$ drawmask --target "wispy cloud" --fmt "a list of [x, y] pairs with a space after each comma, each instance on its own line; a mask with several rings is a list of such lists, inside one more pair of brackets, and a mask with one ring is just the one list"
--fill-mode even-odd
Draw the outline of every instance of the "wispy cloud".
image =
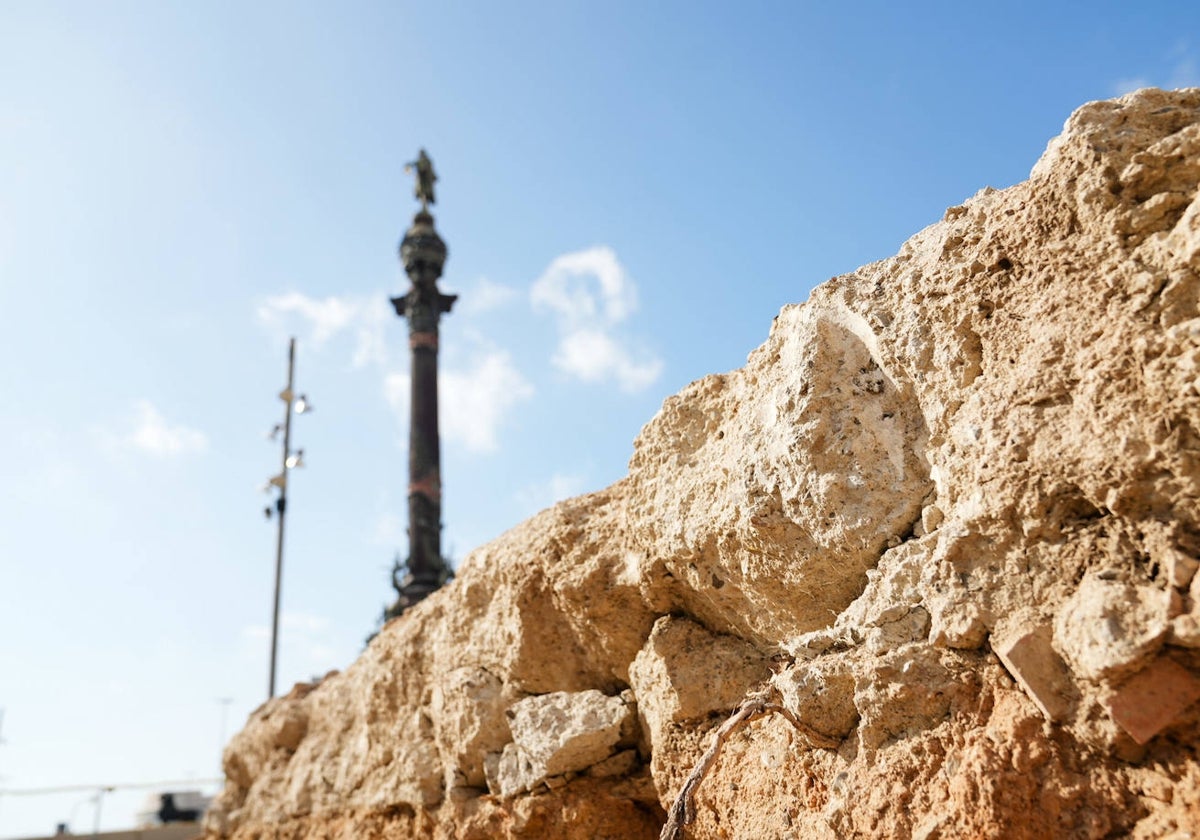
[[1168, 83], [1171, 88], [1193, 87], [1200, 86], [1200, 71], [1197, 66], [1197, 61], [1193, 56], [1185, 55], [1179, 59], [1172, 71]]
[[[300, 611], [283, 611], [280, 616], [280, 648], [289, 659], [305, 671], [313, 675], [344, 665], [350, 655], [339, 651], [336, 645], [328, 638], [334, 629], [329, 619], [324, 616]], [[261, 656], [261, 647], [270, 637], [270, 626], [259, 624], [245, 625], [241, 630], [246, 656]]]
[[584, 477], [576, 474], [555, 473], [546, 481], [525, 486], [516, 492], [516, 499], [525, 510], [526, 514], [530, 515], [546, 508], [557, 502], [580, 494], [584, 488]]
[[320, 300], [296, 291], [266, 298], [257, 308], [257, 316], [260, 323], [277, 334], [301, 334], [315, 346], [319, 348], [342, 333], [352, 333], [356, 341], [351, 363], [355, 367], [363, 367], [373, 363], [385, 364], [387, 360], [385, 326], [394, 316], [390, 303], [383, 294], [368, 297], [330, 296]]
[[365, 301], [359, 308], [356, 326], [356, 344], [352, 364], [356, 367], [363, 367], [373, 363], [382, 365], [387, 363], [388, 356], [385, 332], [387, 324], [395, 319], [395, 312], [389, 300], [382, 296], [377, 296]]
[[1112, 93], [1118, 96], [1148, 87], [1159, 87], [1171, 89], [1200, 86], [1200, 67], [1190, 45], [1181, 42], [1172, 47], [1164, 58], [1165, 62], [1170, 62], [1169, 66], [1165, 66], [1160, 73], [1139, 75], [1120, 78], [1112, 84]]
[[557, 314], [569, 326], [599, 323], [614, 325], [624, 320], [637, 308], [636, 288], [611, 248], [604, 245], [556, 257], [531, 288], [531, 300], [535, 309], [549, 310]]
[[[389, 358], [386, 339], [389, 325], [403, 333], [403, 324], [396, 325], [394, 312], [383, 294], [372, 297], [333, 296], [318, 299], [295, 291], [268, 298], [257, 307], [257, 318], [264, 327], [282, 334], [302, 332], [317, 348], [345, 333], [356, 336], [350, 363], [357, 368], [376, 366], [381, 370], [383, 395], [401, 422], [408, 422], [410, 382], [407, 353], [403, 360]], [[515, 406], [533, 396], [534, 388], [515, 365], [509, 353], [491, 345], [479, 335], [472, 339], [482, 347], [465, 365], [443, 364], [439, 373], [440, 419], [442, 436], [478, 453], [497, 450], [499, 431]], [[483, 277], [465, 299], [473, 302], [467, 311], [477, 314], [497, 308], [516, 298], [516, 291]]]
[[1131, 77], [1119, 79], [1113, 83], [1111, 90], [1114, 96], [1121, 96], [1143, 88], [1152, 86], [1151, 82], [1145, 77]]
[[448, 438], [462, 441], [470, 450], [481, 452], [494, 451], [497, 447], [497, 430], [518, 404], [533, 396], [534, 388], [514, 366], [508, 352], [501, 350], [492, 350], [479, 358], [466, 370], [447, 370], [441, 381], [445, 407], [445, 428]]
[[456, 311], [460, 314], [469, 317], [473, 317], [488, 313], [501, 308], [516, 299], [517, 291], [511, 287], [493, 281], [486, 277], [481, 277], [474, 287], [463, 294]]
[[126, 444], [153, 456], [166, 458], [204, 452], [207, 448], [208, 442], [207, 437], [203, 432], [185, 425], [169, 423], [153, 404], [147, 400], [139, 400], [135, 405], [137, 417], [133, 431], [123, 440]]
[[662, 370], [662, 362], [655, 357], [647, 355], [638, 360], [629, 349], [621, 344], [609, 333], [596, 329], [580, 328], [563, 335], [553, 358], [554, 365], [586, 382], [600, 382], [611, 377], [615, 379], [623, 389], [631, 392], [641, 390], [655, 382]]
[[[439, 379], [439, 389], [441, 432], [445, 439], [462, 443], [468, 450], [482, 453], [495, 451], [498, 447], [498, 431], [517, 406], [534, 395], [534, 388], [514, 365], [508, 352], [497, 348], [489, 348], [476, 355], [467, 366], [442, 370]], [[392, 372], [385, 376], [383, 385], [385, 397], [399, 420], [408, 422], [411, 380], [408, 372]]]
[[622, 389], [631, 392], [644, 389], [657, 379], [663, 369], [661, 360], [622, 334], [619, 328], [637, 308], [637, 289], [611, 247], [598, 246], [556, 257], [531, 287], [530, 298], [534, 310], [550, 314], [556, 320], [560, 338], [552, 357], [553, 364], [566, 374], [585, 382], [615, 381]]
[[350, 324], [358, 307], [358, 303], [348, 298], [332, 296], [322, 299], [312, 298], [302, 293], [293, 291], [269, 298], [258, 307], [258, 316], [261, 322], [269, 326], [283, 326], [287, 316], [293, 314], [299, 316], [311, 329], [313, 342], [323, 343]]
[[[328, 618], [316, 614], [294, 611], [285, 611], [280, 614], [280, 627], [284, 630], [292, 630], [312, 635], [322, 633], [329, 629], [330, 623]], [[267, 625], [254, 624], [243, 627], [243, 635], [248, 638], [257, 639], [269, 637], [270, 629]]]
[[400, 515], [394, 512], [382, 512], [376, 519], [372, 534], [372, 543], [380, 545], [394, 545], [400, 543], [405, 537], [405, 524]]
[[324, 633], [330, 626], [330, 620], [324, 616], [298, 611], [289, 611], [281, 614], [281, 625], [286, 629], [300, 630], [312, 634]]

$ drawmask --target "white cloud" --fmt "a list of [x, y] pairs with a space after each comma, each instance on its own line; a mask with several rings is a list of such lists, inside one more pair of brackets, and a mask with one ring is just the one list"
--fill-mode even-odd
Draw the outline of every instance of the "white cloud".
[[385, 327], [394, 315], [389, 302], [382, 294], [365, 298], [349, 296], [330, 296], [323, 299], [312, 298], [300, 292], [294, 291], [268, 298], [257, 307], [257, 317], [264, 326], [281, 335], [294, 334], [303, 329], [314, 346], [320, 347], [343, 332], [354, 332], [355, 347], [352, 357], [352, 365], [357, 368], [373, 363], [385, 364], [387, 360], [385, 336]]
[[500, 425], [519, 403], [533, 396], [534, 388], [514, 366], [507, 352], [500, 350], [493, 350], [477, 360], [471, 368], [464, 370], [447, 370], [442, 377], [441, 392], [445, 410], [442, 415], [445, 433], [449, 439], [461, 441], [470, 450], [480, 452], [494, 451], [497, 447], [496, 435]]
[[148, 454], [160, 457], [169, 457], [202, 452], [207, 449], [208, 441], [206, 436], [203, 432], [180, 424], [174, 425], [169, 424], [160, 412], [148, 400], [141, 400], [136, 403], [138, 417], [134, 431], [124, 439], [126, 443]]
[[[324, 616], [297, 611], [283, 611], [280, 616], [280, 651], [287, 661], [309, 675], [315, 675], [343, 664], [350, 657], [327, 638], [334, 631], [330, 620]], [[245, 625], [241, 630], [244, 647], [244, 656], [257, 657], [261, 655], [263, 645], [268, 643], [270, 636], [270, 626], [260, 624]]]
[[360, 305], [357, 318], [356, 348], [352, 360], [352, 365], [357, 368], [363, 367], [373, 363], [381, 365], [386, 364], [388, 358], [385, 337], [386, 326], [395, 318], [395, 312], [389, 301], [381, 297], [373, 297]]
[[[499, 349], [490, 349], [475, 358], [468, 367], [444, 369], [439, 376], [439, 415], [442, 437], [449, 441], [457, 441], [473, 452], [492, 452], [498, 448], [497, 432], [517, 405], [533, 396], [534, 388], [516, 368], [507, 352]], [[408, 372], [394, 372], [385, 376], [383, 386], [385, 398], [401, 422], [408, 422], [411, 381]]]
[[661, 360], [620, 335], [617, 327], [629, 318], [637, 308], [637, 289], [611, 247], [598, 246], [556, 257], [531, 287], [530, 300], [535, 311], [546, 312], [555, 317], [561, 338], [551, 360], [563, 372], [584, 382], [614, 381], [624, 390], [632, 392], [645, 388], [657, 379], [663, 369]]
[[580, 475], [561, 473], [554, 473], [548, 481], [525, 486], [516, 493], [517, 500], [526, 511], [530, 515], [546, 508], [557, 502], [580, 494], [584, 488], [584, 478]]
[[330, 627], [330, 621], [326, 617], [310, 613], [291, 611], [284, 611], [280, 618], [281, 626], [286, 629], [298, 630], [312, 634], [322, 633]]
[[1152, 86], [1150, 81], [1144, 77], [1133, 77], [1118, 79], [1112, 86], [1113, 96], [1120, 96], [1144, 88]]
[[627, 392], [635, 392], [652, 384], [662, 372], [662, 361], [648, 354], [640, 361], [635, 360], [629, 349], [619, 344], [608, 334], [600, 330], [580, 329], [563, 335], [552, 361], [559, 369], [586, 382], [600, 382], [611, 377]]
[[404, 521], [399, 514], [388, 512], [382, 512], [376, 520], [372, 536], [372, 543], [380, 545], [394, 545], [401, 542], [405, 537], [406, 532]]
[[1118, 96], [1148, 87], [1162, 87], [1166, 89], [1193, 87], [1200, 85], [1200, 70], [1195, 59], [1186, 44], [1179, 44], [1170, 50], [1170, 58], [1175, 61], [1166, 72], [1155, 76], [1141, 75], [1118, 79], [1112, 86], [1113, 93]]
[[396, 371], [385, 375], [383, 381], [383, 391], [384, 397], [396, 416], [404, 422], [408, 421], [410, 397], [410, 376], [408, 372]]
[[1200, 85], [1200, 76], [1195, 59], [1189, 56], [1185, 56], [1175, 65], [1168, 83], [1170, 88], [1194, 87]]
[[474, 288], [462, 295], [458, 307], [458, 312], [467, 317], [473, 317], [493, 311], [504, 306], [517, 297], [517, 291], [511, 287], [492, 281], [486, 277], [481, 277]]
[[625, 320], [637, 307], [636, 289], [613, 250], [605, 245], [592, 248], [559, 256], [534, 283], [531, 289], [531, 302], [536, 310], [549, 310], [555, 313], [569, 325], [600, 323], [613, 325]]
[[[305, 636], [319, 636], [331, 628], [331, 622], [327, 617], [311, 613], [284, 610], [280, 615], [280, 630], [292, 631]], [[270, 634], [270, 628], [265, 625], [254, 624], [243, 627], [242, 632], [243, 636], [250, 639], [261, 639], [268, 638]]]
[[[386, 331], [395, 318], [391, 305], [383, 296], [360, 298], [334, 296], [319, 300], [294, 291], [266, 299], [256, 310], [261, 324], [283, 335], [299, 326], [309, 331], [309, 341], [318, 346], [342, 334], [355, 334], [355, 347], [351, 363], [357, 368], [375, 365], [381, 369], [383, 395], [400, 421], [408, 422], [411, 378], [407, 370], [395, 369], [387, 351]], [[484, 348], [467, 366], [443, 366], [439, 374], [440, 422], [443, 438], [464, 444], [469, 451], [492, 452], [498, 447], [498, 431], [515, 406], [533, 396], [533, 387], [515, 367], [508, 352], [489, 346], [481, 336], [467, 337]], [[502, 306], [517, 295], [515, 290], [482, 277], [467, 300], [471, 300], [475, 314]], [[398, 325], [399, 335], [404, 333], [403, 323]]]
[[242, 634], [244, 638], [253, 641], [268, 639], [270, 635], [270, 629], [268, 626], [255, 624], [242, 627]]
[[312, 330], [312, 340], [318, 344], [323, 343], [349, 325], [358, 307], [357, 303], [348, 298], [332, 296], [319, 300], [294, 291], [271, 297], [258, 307], [258, 316], [261, 322], [271, 327], [281, 327], [289, 314], [296, 314], [308, 323]]

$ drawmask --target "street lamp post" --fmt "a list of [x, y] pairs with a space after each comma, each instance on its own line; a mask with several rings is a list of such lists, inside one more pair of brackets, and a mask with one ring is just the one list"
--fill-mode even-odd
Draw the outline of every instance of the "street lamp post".
[[[283, 437], [281, 463], [281, 472], [269, 480], [265, 489], [269, 492], [273, 486], [279, 492], [273, 509], [277, 519], [277, 533], [270, 654], [268, 699], [275, 697], [282, 568], [287, 500], [288, 476], [291, 469], [303, 466], [303, 449], [292, 450], [290, 444], [292, 413], [303, 414], [313, 409], [304, 394], [298, 396], [293, 393], [296, 339], [292, 337], [289, 344], [287, 386], [278, 396], [285, 402], [285, 413], [283, 422], [275, 426], [271, 434], [272, 439], [276, 438], [282, 430]], [[272, 509], [269, 505], [264, 511], [268, 519], [272, 516]]]

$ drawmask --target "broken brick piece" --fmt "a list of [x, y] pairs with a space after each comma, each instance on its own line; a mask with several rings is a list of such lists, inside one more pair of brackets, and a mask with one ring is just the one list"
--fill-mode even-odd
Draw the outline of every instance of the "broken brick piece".
[[1066, 665], [1051, 645], [1052, 629], [1048, 626], [1043, 626], [1020, 637], [1014, 642], [995, 651], [1003, 664], [1019, 685], [1050, 721], [1058, 721], [1066, 715], [1076, 694], [1075, 688]]
[[1200, 697], [1200, 680], [1188, 670], [1168, 658], [1162, 657], [1126, 681], [1108, 701], [1111, 718], [1139, 744], [1145, 744], [1174, 721], [1183, 711]]

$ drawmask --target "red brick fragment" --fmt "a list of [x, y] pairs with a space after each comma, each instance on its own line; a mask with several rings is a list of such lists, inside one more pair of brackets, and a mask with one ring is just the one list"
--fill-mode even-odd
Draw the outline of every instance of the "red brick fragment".
[[1168, 658], [1161, 657], [1124, 683], [1110, 699], [1108, 704], [1111, 717], [1139, 744], [1145, 744], [1179, 717], [1182, 712], [1200, 697], [1200, 678]]

